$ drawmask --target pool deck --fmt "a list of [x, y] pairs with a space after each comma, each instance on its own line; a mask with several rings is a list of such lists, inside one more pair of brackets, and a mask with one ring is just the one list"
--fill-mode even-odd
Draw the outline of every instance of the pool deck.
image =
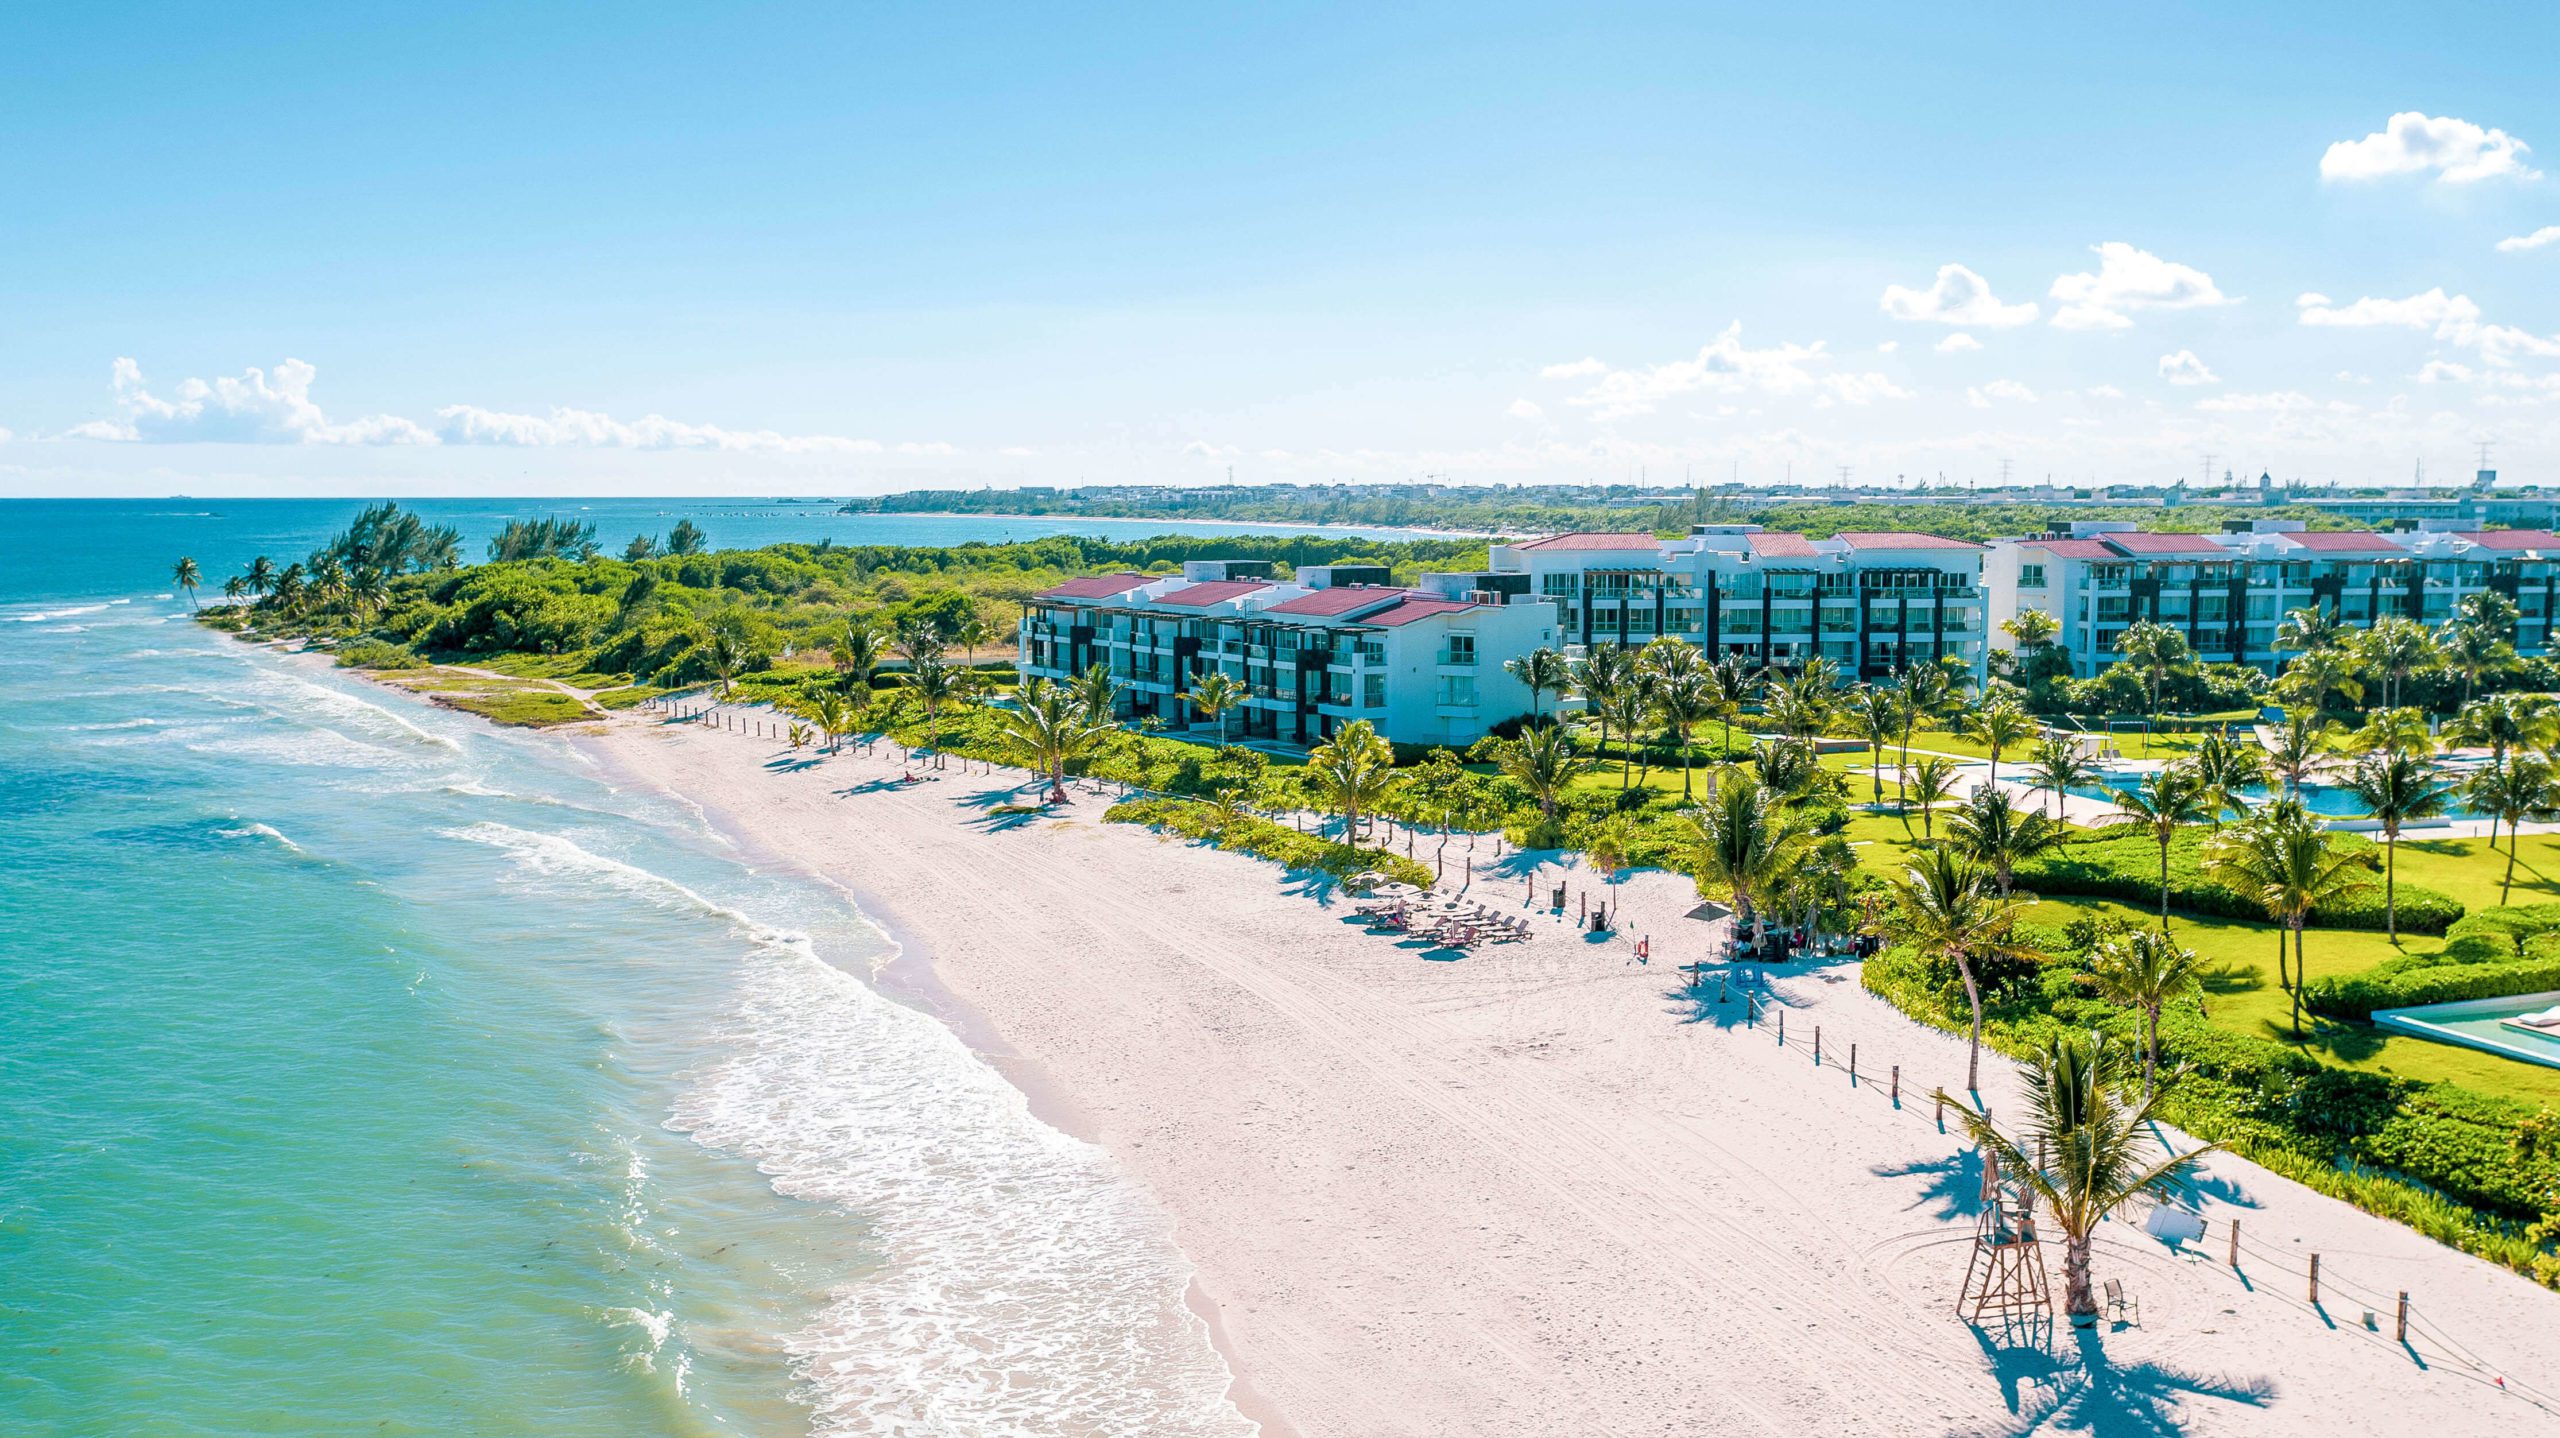
[[[2370, 1016], [2377, 1027], [2560, 1069], [2560, 1034], [2538, 1042], [2534, 1037], [2497, 1024], [2495, 1020], [2560, 1005], [2560, 991], [2377, 1010]], [[2457, 1028], [2452, 1025], [2467, 1022], [2475, 1027]]]

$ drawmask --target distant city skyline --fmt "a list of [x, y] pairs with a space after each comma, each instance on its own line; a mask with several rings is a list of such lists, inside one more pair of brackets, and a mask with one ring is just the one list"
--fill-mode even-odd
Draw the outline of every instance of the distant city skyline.
[[648, 3], [599, 14], [465, 8], [397, 29], [327, 7], [28, 14], [0, 65], [11, 215], [0, 249], [0, 494], [866, 494], [918, 487], [1299, 481], [1838, 482], [2112, 483], [2253, 478], [2373, 485], [2467, 481], [2482, 440], [2507, 479], [2560, 485], [2560, 110], [2545, 75], [2560, 25], [2548, 12], [2158, 8], [2137, 28], [2094, 13], [1448, 8], [1118, 9], [1105, 13], [813, 8], [736, 14]]

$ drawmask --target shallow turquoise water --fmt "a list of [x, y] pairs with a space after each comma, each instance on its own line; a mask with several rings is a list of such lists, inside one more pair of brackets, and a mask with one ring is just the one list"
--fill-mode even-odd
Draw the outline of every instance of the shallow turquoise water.
[[622, 789], [559, 739], [507, 733], [200, 630], [144, 577], [167, 561], [138, 549], [116, 564], [0, 574], [0, 1034], [0, 1434], [1244, 1433], [1218, 1360], [1179, 1301], [1186, 1273], [1156, 1210], [1095, 1151], [1033, 1121], [1020, 1097], [939, 1025], [863, 981], [888, 943], [843, 897], [730, 852], [686, 807]]

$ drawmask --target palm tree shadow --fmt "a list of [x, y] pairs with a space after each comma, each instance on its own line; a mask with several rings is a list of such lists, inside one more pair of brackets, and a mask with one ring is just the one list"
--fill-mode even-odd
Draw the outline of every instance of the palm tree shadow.
[[1906, 1208], [1912, 1210], [1931, 1205], [1931, 1216], [1944, 1221], [1975, 1218], [1982, 1212], [1981, 1193], [1983, 1166], [1977, 1149], [1967, 1147], [1940, 1159], [1915, 1159], [1905, 1163], [1871, 1166], [1870, 1173], [1881, 1178], [1926, 1178], [1919, 1195]]
[[781, 755], [767, 761], [763, 766], [767, 771], [779, 774], [797, 773], [820, 766], [821, 758], [791, 755]]
[[2199, 982], [2209, 995], [2225, 995], [2255, 991], [2261, 984], [2257, 970], [2247, 964], [2234, 961], [2221, 964], [2202, 970], [2199, 974]]
[[2332, 1020], [2309, 1030], [2299, 1046], [2305, 1050], [2326, 1054], [2342, 1062], [2352, 1063], [2371, 1058], [2384, 1047], [2385, 1036], [2367, 1025], [2342, 1023]]
[[986, 788], [957, 798], [954, 802], [961, 807], [987, 811], [1019, 804], [1025, 789], [1034, 786], [1024, 785], [1009, 785]]
[[[2083, 1432], [2095, 1438], [2179, 1438], [2190, 1430], [2181, 1412], [2186, 1401], [2200, 1397], [2265, 1408], [2277, 1394], [2273, 1382], [2263, 1377], [2233, 1378], [2208, 1375], [2158, 1362], [2119, 1364], [2106, 1355], [2103, 1340], [2094, 1328], [2073, 1331], [2078, 1362], [2071, 1362], [2040, 1347], [2003, 1349], [1976, 1330], [1994, 1371], [2002, 1380], [2005, 1401], [2020, 1420], [2014, 1434]], [[2041, 1390], [2031, 1401], [2023, 1390], [2031, 1383]]]

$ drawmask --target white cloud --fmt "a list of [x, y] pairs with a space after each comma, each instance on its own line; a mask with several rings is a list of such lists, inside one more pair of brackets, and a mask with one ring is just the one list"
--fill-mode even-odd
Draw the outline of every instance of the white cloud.
[[1959, 331], [1948, 335], [1934, 346], [1935, 350], [1941, 354], [1963, 353], [1980, 351], [1983, 347], [1980, 342], [1967, 333]]
[[1996, 402], [2004, 401], [2028, 404], [2038, 403], [2039, 397], [2031, 388], [2015, 380], [2001, 379], [1967, 390], [1968, 404], [1977, 408], [1988, 408]]
[[1032, 447], [1015, 445], [1002, 447], [998, 452], [1001, 457], [1010, 458], [1036, 458], [1040, 451]]
[[1899, 341], [1888, 340], [1879, 343], [1876, 348], [1879, 353], [1886, 354], [1892, 354], [1898, 350]]
[[2560, 225], [2549, 225], [2541, 228], [2529, 234], [2503, 239], [2495, 245], [2496, 250], [2503, 253], [2513, 253], [2529, 251], [2560, 243]]
[[2125, 392], [2119, 388], [2111, 385], [2096, 385], [2084, 391], [2085, 395], [2091, 398], [2118, 400], [2125, 398]]
[[2474, 370], [2458, 363], [2441, 360], [2429, 360], [2413, 378], [2420, 383], [2469, 383], [2474, 377]]
[[86, 422], [66, 431], [67, 437], [132, 442], [202, 442], [375, 445], [384, 444], [435, 444], [436, 436], [409, 420], [385, 414], [333, 424], [310, 398], [316, 367], [290, 357], [270, 372], [252, 366], [236, 377], [185, 380], [176, 387], [173, 398], [163, 398], [148, 389], [137, 360], [122, 356], [114, 362], [112, 384], [118, 419]]
[[2528, 180], [2539, 175], [2523, 163], [2530, 147], [2501, 130], [2487, 129], [2463, 120], [2408, 111], [2392, 115], [2384, 128], [2359, 140], [2335, 142], [2322, 154], [2320, 176], [2327, 181], [2364, 181], [2433, 170], [2442, 183], [2463, 184], [2504, 175]]
[[1591, 411], [1593, 418], [1604, 421], [1651, 413], [1667, 398], [1689, 393], [1788, 395], [1813, 394], [1828, 402], [1862, 405], [1879, 398], [1902, 398], [1908, 395], [1881, 373], [1816, 375], [1834, 360], [1823, 344], [1781, 343], [1765, 349], [1751, 349], [1742, 342], [1740, 322], [1735, 322], [1693, 358], [1638, 369], [1607, 371], [1588, 389], [1568, 402]]
[[2360, 385], [2368, 385], [2372, 383], [2371, 377], [2349, 370], [2341, 370], [2336, 373], [2334, 377], [2338, 382]]
[[2004, 304], [1994, 296], [1986, 280], [1961, 264], [1942, 265], [1928, 290], [1916, 290], [1897, 285], [1886, 287], [1879, 302], [1884, 313], [1898, 320], [1994, 328], [2012, 327], [2032, 323], [2039, 311], [2034, 302]]
[[2058, 304], [2051, 323], [2064, 329], [2122, 329], [2133, 324], [2128, 311], [2146, 309], [2182, 309], [2236, 303], [2221, 293], [2209, 275], [2192, 267], [2167, 261], [2125, 242], [2115, 241], [2093, 247], [2102, 260], [2098, 271], [2058, 276], [2048, 293]]
[[[768, 430], [739, 430], [677, 421], [655, 414], [627, 422], [599, 412], [556, 407], [541, 416], [453, 404], [439, 410], [434, 426], [387, 414], [333, 422], [311, 397], [317, 369], [305, 361], [290, 358], [270, 371], [250, 367], [236, 377], [184, 380], [166, 398], [149, 388], [135, 359], [119, 357], [112, 370], [116, 419], [87, 421], [63, 431], [64, 438], [147, 443], [239, 443], [293, 445], [435, 445], [697, 450], [768, 454], [873, 454], [887, 452], [879, 442], [823, 435], [790, 435]], [[946, 442], [908, 442], [895, 452], [919, 456], [947, 456], [959, 452]]]
[[2512, 326], [2483, 324], [2481, 308], [2465, 295], [2448, 295], [2441, 287], [2401, 299], [2364, 298], [2340, 307], [2319, 294], [2306, 294], [2296, 300], [2302, 325], [2351, 328], [2401, 328], [2430, 331], [2439, 340], [2479, 350], [2484, 360], [2495, 365], [2511, 364], [2520, 358], [2560, 358], [2560, 337], [2546, 337]]
[[1596, 357], [1587, 357], [1579, 360], [1547, 365], [1539, 371], [1541, 378], [1552, 380], [1586, 377], [1606, 373], [1610, 367]]
[[2175, 353], [2161, 356], [2158, 362], [2158, 374], [2172, 385], [2187, 386], [2218, 384], [2220, 379], [2192, 350], [2182, 350]]
[[1520, 420], [1534, 422], [1541, 421], [1546, 417], [1543, 408], [1527, 398], [1515, 399], [1504, 411], [1509, 417]]

